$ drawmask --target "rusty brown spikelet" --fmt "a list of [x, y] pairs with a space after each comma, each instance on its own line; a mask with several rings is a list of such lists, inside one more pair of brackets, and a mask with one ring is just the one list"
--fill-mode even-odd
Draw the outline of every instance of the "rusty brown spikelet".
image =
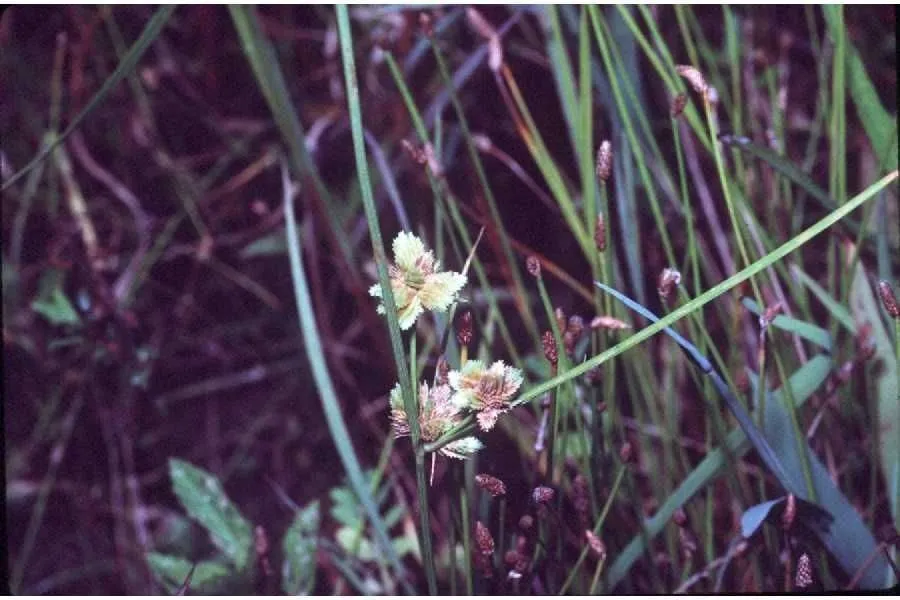
[[882, 280], [878, 283], [879, 293], [886, 311], [893, 319], [900, 319], [900, 306], [899, 308], [897, 298], [889, 282]]
[[544, 355], [548, 361], [552, 366], [556, 366], [558, 363], [558, 350], [552, 331], [547, 330], [542, 336], [542, 343]]
[[502, 480], [487, 474], [479, 474], [475, 476], [475, 481], [478, 486], [489, 493], [494, 497], [502, 496], [506, 494], [506, 487]]

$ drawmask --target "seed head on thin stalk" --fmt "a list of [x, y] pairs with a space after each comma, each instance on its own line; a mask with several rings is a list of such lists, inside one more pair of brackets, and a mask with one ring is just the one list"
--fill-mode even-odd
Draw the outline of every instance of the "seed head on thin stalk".
[[689, 65], [676, 65], [676, 71], [689, 82], [694, 90], [699, 94], [705, 98], [707, 98], [709, 87], [704, 77], [700, 71], [694, 67]]
[[585, 530], [585, 538], [590, 549], [595, 558], [602, 561], [606, 558], [607, 554], [606, 546], [600, 537], [595, 534], [590, 530]]
[[610, 140], [603, 140], [601, 143], [597, 153], [596, 168], [596, 172], [599, 179], [604, 183], [608, 181], [612, 173], [613, 152], [612, 150]]
[[492, 575], [491, 557], [494, 550], [494, 540], [488, 528], [480, 521], [476, 521], [475, 536], [476, 547], [478, 551], [475, 557], [476, 564], [482, 569], [485, 577], [489, 579]]
[[658, 292], [663, 300], [667, 300], [676, 286], [680, 284], [681, 280], [681, 276], [680, 272], [672, 268], [665, 268], [660, 275], [658, 286]]
[[886, 311], [893, 319], [900, 319], [900, 307], [898, 307], [898, 300], [889, 282], [882, 280], [878, 283], [879, 290], [879, 294]]
[[552, 331], [547, 330], [542, 336], [542, 343], [544, 355], [554, 369], [558, 366], [558, 350]]
[[805, 589], [811, 586], [814, 581], [810, 558], [807, 553], [802, 553], [798, 559], [795, 580], [795, 587], [799, 589]]
[[479, 474], [475, 476], [475, 482], [477, 486], [491, 494], [491, 496], [496, 497], [502, 496], [506, 494], [506, 487], [502, 480], [487, 474]]

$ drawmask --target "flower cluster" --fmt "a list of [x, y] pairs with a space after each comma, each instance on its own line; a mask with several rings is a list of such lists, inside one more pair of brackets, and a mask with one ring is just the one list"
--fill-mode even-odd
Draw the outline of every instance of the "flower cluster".
[[[419, 422], [423, 440], [432, 443], [458, 426], [467, 412], [474, 412], [481, 431], [488, 431], [492, 429], [500, 415], [511, 410], [511, 400], [523, 382], [522, 372], [497, 360], [487, 369], [482, 361], [472, 360], [466, 362], [460, 371], [449, 371], [448, 383], [430, 387], [425, 383], [421, 384], [418, 396]], [[408, 417], [404, 408], [399, 383], [391, 392], [390, 400], [392, 426], [396, 437], [409, 435]], [[467, 437], [443, 446], [438, 452], [454, 458], [467, 458], [483, 446], [476, 437]]]
[[[390, 283], [397, 309], [400, 328], [405, 330], [410, 328], [425, 309], [441, 312], [446, 311], [457, 299], [458, 293], [466, 283], [467, 277], [460, 273], [450, 271], [440, 272], [440, 263], [435, 258], [432, 251], [426, 251], [424, 242], [412, 233], [402, 232], [395, 238], [392, 246], [395, 262], [388, 267]], [[369, 289], [370, 295], [383, 299], [383, 291], [380, 285], [376, 283]], [[380, 304], [376, 310], [381, 314], [385, 313], [384, 304]]]
[[[522, 372], [498, 360], [488, 367], [480, 360], [466, 361], [463, 354], [463, 365], [460, 371], [439, 372], [440, 377], [436, 385], [420, 384], [416, 400], [421, 437], [427, 443], [435, 442], [458, 427], [468, 413], [474, 413], [481, 431], [489, 431], [494, 427], [499, 416], [511, 409], [511, 400], [523, 382]], [[409, 329], [424, 310], [445, 311], [458, 299], [458, 293], [466, 283], [466, 275], [452, 271], [440, 272], [440, 264], [417, 236], [407, 232], [400, 232], [393, 242], [394, 263], [388, 269], [391, 288], [397, 308], [399, 324], [402, 329]], [[410, 427], [399, 383], [391, 390], [390, 399], [392, 429], [396, 437], [410, 435]], [[469, 436], [442, 446], [437, 452], [453, 458], [467, 458], [483, 446], [476, 437]], [[382, 299], [384, 291], [378, 283], [369, 288], [372, 296]], [[471, 322], [470, 318], [467, 333], [459, 339], [464, 347], [471, 339]], [[383, 303], [378, 306], [378, 312], [384, 315], [385, 307]]]
[[[449, 385], [439, 385], [429, 388], [428, 384], [423, 382], [420, 387], [417, 401], [419, 412], [419, 422], [422, 439], [427, 442], [434, 442], [460, 424], [464, 415], [451, 401], [452, 391]], [[390, 393], [391, 421], [395, 437], [407, 436], [410, 432], [407, 414], [404, 406], [399, 382]], [[474, 437], [466, 437], [443, 446], [438, 452], [449, 457], [463, 459], [470, 456], [483, 447], [481, 442]]]

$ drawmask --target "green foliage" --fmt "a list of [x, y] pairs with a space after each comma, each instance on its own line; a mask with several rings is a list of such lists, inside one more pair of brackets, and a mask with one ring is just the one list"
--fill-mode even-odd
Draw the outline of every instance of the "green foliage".
[[315, 585], [317, 537], [321, 521], [319, 502], [315, 501], [296, 513], [294, 520], [284, 536], [282, 544], [284, 556], [282, 571], [282, 590], [289, 595], [307, 595], [311, 594]]
[[206, 529], [215, 545], [229, 560], [238, 571], [242, 571], [248, 566], [252, 545], [252, 532], [250, 523], [244, 518], [226, 495], [218, 479], [213, 475], [186, 462], [176, 459], [169, 459], [169, 471], [174, 492], [189, 515]]
[[57, 270], [50, 269], [42, 275], [37, 298], [32, 302], [31, 307], [34, 311], [41, 315], [54, 325], [80, 325], [81, 319], [62, 288], [63, 282], [63, 273]]

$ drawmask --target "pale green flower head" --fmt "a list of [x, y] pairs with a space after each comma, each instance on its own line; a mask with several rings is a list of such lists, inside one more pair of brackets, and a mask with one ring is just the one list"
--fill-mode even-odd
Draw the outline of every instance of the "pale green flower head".
[[[417, 398], [420, 431], [423, 441], [434, 442], [461, 422], [463, 417], [462, 411], [451, 402], [452, 390], [448, 384], [431, 387], [423, 382], [420, 386]], [[408, 417], [404, 408], [400, 384], [398, 382], [390, 393], [391, 420], [395, 438], [410, 435]], [[482, 447], [476, 438], [464, 438], [441, 448], [438, 452], [452, 458], [466, 458]]]
[[[393, 242], [394, 263], [389, 266], [389, 272], [391, 287], [398, 310], [398, 318], [401, 329], [409, 329], [425, 309], [443, 313], [457, 300], [458, 293], [466, 283], [467, 279], [465, 275], [450, 271], [440, 272], [440, 263], [435, 259], [432, 251], [427, 251], [421, 239], [409, 232], [400, 232]], [[375, 283], [369, 290], [370, 295], [379, 298], [384, 298], [380, 284]], [[378, 305], [377, 311], [383, 315], [385, 311], [383, 303]]]
[[470, 436], [450, 443], [441, 448], [438, 452], [452, 458], [463, 459], [469, 458], [476, 452], [483, 448], [483, 443], [476, 438]]
[[477, 420], [482, 430], [487, 431], [493, 428], [500, 415], [510, 410], [510, 401], [524, 381], [522, 371], [498, 360], [488, 368], [479, 360], [466, 361], [460, 371], [451, 371], [448, 375], [448, 382], [455, 392], [451, 401], [458, 408], [477, 412]]

